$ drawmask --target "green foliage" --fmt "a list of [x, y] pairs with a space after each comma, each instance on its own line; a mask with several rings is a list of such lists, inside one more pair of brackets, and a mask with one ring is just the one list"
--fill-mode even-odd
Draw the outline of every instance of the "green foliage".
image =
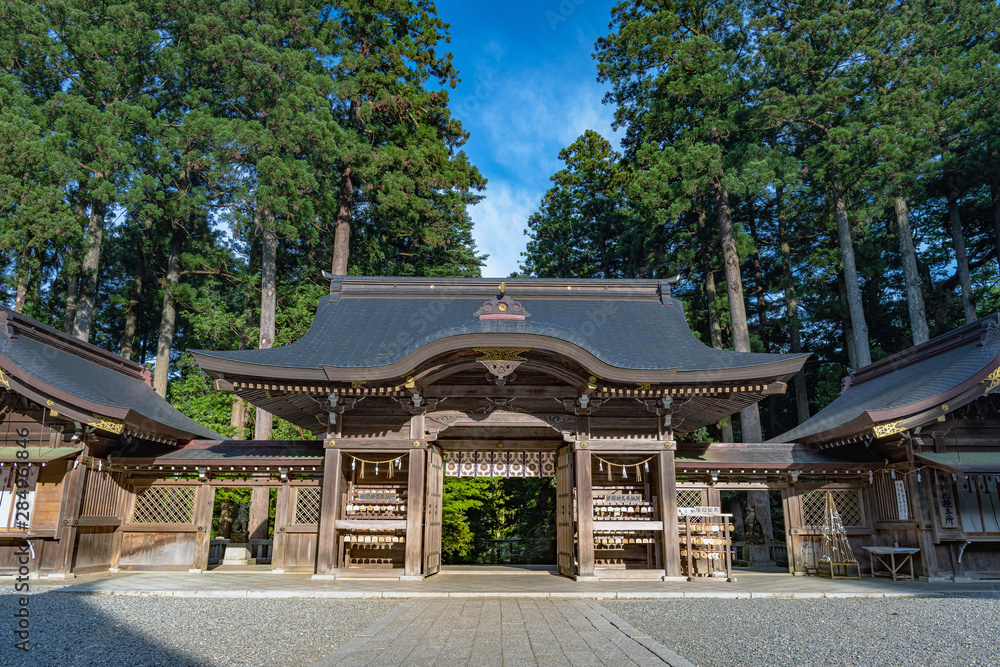
[[[82, 282], [94, 277], [92, 342], [142, 363], [152, 362], [160, 342], [171, 345], [171, 399], [213, 428], [228, 434], [227, 397], [216, 398], [180, 351], [187, 348], [248, 349], [259, 345], [262, 231], [275, 231], [278, 239], [275, 344], [288, 344], [304, 334], [327, 284], [321, 273], [330, 266], [343, 168], [353, 169], [351, 274], [477, 276], [485, 258], [475, 249], [467, 207], [479, 201], [485, 180], [460, 149], [469, 136], [450, 113], [448, 92], [460, 76], [441, 47], [448, 39], [448, 27], [426, 2], [283, 3], [240, 0], [101, 3], [67, 0], [43, 4], [14, 0], [0, 10], [0, 298], [52, 326], [74, 325], [68, 303], [85, 292]], [[92, 269], [83, 270], [91, 220], [104, 231]], [[303, 438], [299, 429], [278, 422], [274, 437]], [[176, 285], [166, 279], [172, 247], [179, 257]]]
[[[445, 563], [502, 563], [508, 548], [512, 562], [546, 564], [555, 563], [555, 486], [553, 478], [502, 479], [445, 477], [442, 529], [442, 555]], [[509, 547], [501, 548], [498, 543], [505, 541]]]
[[[966, 0], [950, 3], [817, 2], [809, 0], [778, 4], [747, 0], [710, 2], [623, 0], [612, 9], [609, 34], [594, 44], [599, 80], [610, 87], [604, 101], [615, 109], [615, 126], [623, 132], [621, 156], [593, 132], [586, 133], [559, 155], [565, 164], [531, 220], [524, 270], [534, 275], [593, 276], [681, 276], [674, 293], [690, 305], [686, 315], [699, 339], [729, 347], [732, 330], [715, 223], [718, 191], [729, 192], [753, 350], [769, 352], [812, 351], [805, 370], [811, 413], [837, 396], [849, 363], [847, 344], [851, 325], [831, 193], [835, 185], [844, 193], [873, 358], [901, 351], [912, 343], [893, 200], [902, 196], [908, 203], [929, 327], [933, 336], [965, 323], [949, 222], [948, 196], [956, 199], [968, 248], [972, 298], [981, 316], [997, 309], [997, 267], [1000, 260], [1000, 143], [996, 112], [1000, 103], [1000, 5]], [[792, 392], [761, 403], [765, 438], [774, 436], [798, 423]], [[626, 214], [617, 221], [584, 212], [606, 203], [608, 190], [617, 192], [608, 211]]]

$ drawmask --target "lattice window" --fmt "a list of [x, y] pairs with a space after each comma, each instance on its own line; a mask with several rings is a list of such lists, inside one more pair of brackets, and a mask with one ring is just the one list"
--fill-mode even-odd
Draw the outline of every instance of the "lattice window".
[[319, 523], [321, 508], [322, 490], [318, 487], [301, 487], [297, 489], [294, 519], [293, 524], [314, 524]]
[[702, 494], [701, 490], [695, 489], [677, 489], [677, 507], [698, 507], [702, 506]]
[[196, 489], [192, 487], [150, 487], [136, 487], [134, 504], [131, 518], [131, 522], [140, 523], [153, 523], [186, 524], [193, 522], [193, 514]]
[[[862, 504], [861, 491], [856, 489], [830, 490], [843, 527], [862, 527], [866, 525]], [[816, 490], [803, 493], [801, 497], [802, 504], [803, 526], [824, 526], [825, 503], [827, 490]]]

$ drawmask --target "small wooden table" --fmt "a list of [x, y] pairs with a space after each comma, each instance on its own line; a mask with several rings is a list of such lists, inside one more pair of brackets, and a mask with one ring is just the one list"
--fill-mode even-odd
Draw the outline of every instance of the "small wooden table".
[[[878, 561], [887, 571], [880, 574], [884, 576], [891, 576], [894, 582], [899, 576], [899, 570], [909, 563], [909, 579], [914, 580], [913, 555], [919, 553], [920, 547], [895, 547], [877, 546], [871, 547], [865, 546], [864, 549], [869, 552], [871, 562], [872, 576], [876, 577], [875, 561]], [[896, 555], [901, 556], [901, 560], [897, 563]]]

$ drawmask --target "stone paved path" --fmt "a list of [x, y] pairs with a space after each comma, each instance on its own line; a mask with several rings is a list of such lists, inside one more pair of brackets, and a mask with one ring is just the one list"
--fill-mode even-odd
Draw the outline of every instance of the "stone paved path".
[[617, 666], [648, 665], [690, 667], [691, 663], [656, 642], [592, 600], [519, 598], [418, 599], [409, 600], [314, 665], [320, 667], [339, 665], [407, 665], [422, 666], [440, 665], [501, 666], [612, 665]]

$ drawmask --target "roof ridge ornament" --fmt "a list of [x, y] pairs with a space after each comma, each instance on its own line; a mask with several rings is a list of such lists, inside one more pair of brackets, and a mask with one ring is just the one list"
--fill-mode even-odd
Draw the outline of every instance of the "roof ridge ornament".
[[480, 320], [507, 320], [522, 321], [531, 316], [524, 308], [520, 302], [514, 300], [506, 294], [506, 282], [501, 282], [499, 286], [500, 293], [489, 300], [485, 301], [479, 309], [472, 314]]

